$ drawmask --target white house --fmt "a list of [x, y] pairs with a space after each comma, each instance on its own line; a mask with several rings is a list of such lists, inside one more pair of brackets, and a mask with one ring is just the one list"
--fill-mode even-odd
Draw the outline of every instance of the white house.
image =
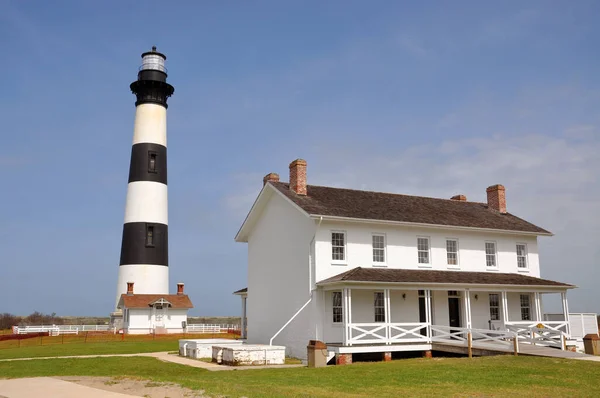
[[175, 333], [183, 333], [187, 325], [187, 314], [189, 309], [194, 307], [188, 295], [184, 294], [184, 283], [177, 283], [177, 294], [134, 294], [134, 282], [127, 282], [127, 293], [121, 295], [117, 308], [121, 309], [123, 314], [123, 333], [128, 334], [145, 334], [154, 333], [158, 334]]
[[[280, 182], [276, 172], [265, 175], [263, 187], [234, 240], [248, 244], [248, 287], [237, 292], [243, 299], [243, 319], [247, 319], [247, 342], [285, 345], [292, 356], [306, 359], [306, 346], [310, 339], [322, 340], [337, 357], [338, 363], [351, 361], [352, 352], [381, 352], [390, 357], [393, 351], [431, 350], [433, 335], [462, 328], [484, 330], [516, 330], [534, 326], [543, 321], [542, 297], [553, 293], [561, 296], [564, 314], [568, 314], [567, 290], [576, 286], [540, 278], [540, 269], [537, 240], [539, 236], [553, 236], [550, 232], [507, 212], [504, 186], [496, 185], [487, 188], [487, 203], [470, 202], [463, 194], [444, 199], [306, 185], [306, 161], [299, 158], [290, 164], [289, 183]], [[569, 335], [568, 321], [544, 322], [543, 327]]]

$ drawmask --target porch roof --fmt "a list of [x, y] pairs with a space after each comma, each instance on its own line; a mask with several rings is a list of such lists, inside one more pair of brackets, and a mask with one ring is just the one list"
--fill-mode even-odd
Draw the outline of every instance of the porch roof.
[[513, 273], [483, 272], [453, 271], [428, 270], [367, 268], [357, 267], [348, 271], [318, 282], [317, 285], [327, 285], [348, 282], [388, 283], [407, 284], [447, 284], [470, 285], [497, 285], [543, 287], [566, 288], [575, 288], [575, 285], [519, 274]]

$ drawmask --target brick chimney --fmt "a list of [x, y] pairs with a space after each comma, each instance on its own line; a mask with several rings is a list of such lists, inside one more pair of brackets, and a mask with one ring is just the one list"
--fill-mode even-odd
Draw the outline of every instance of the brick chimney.
[[184, 293], [184, 283], [177, 283], [177, 295], [183, 295]]
[[268, 182], [279, 182], [280, 179], [278, 174], [276, 173], [268, 173], [263, 179], [263, 186]]
[[497, 184], [491, 186], [486, 189], [487, 195], [487, 201], [488, 207], [496, 210], [502, 213], [507, 213], [506, 206], [505, 188], [502, 184]]
[[451, 196], [451, 200], [463, 201], [465, 202], [467, 201], [467, 197], [465, 195], [459, 194], [452, 197]]
[[134, 282], [127, 282], [127, 295], [133, 295]]
[[299, 195], [307, 195], [307, 183], [306, 176], [307, 162], [302, 159], [297, 159], [290, 163], [289, 168], [290, 172], [289, 179], [290, 189], [294, 192]]

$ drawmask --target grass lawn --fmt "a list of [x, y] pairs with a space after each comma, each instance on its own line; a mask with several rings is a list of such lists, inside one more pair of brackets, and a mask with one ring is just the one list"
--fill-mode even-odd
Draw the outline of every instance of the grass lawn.
[[600, 396], [600, 384], [598, 378], [600, 363], [585, 361], [566, 360], [532, 357], [497, 356], [480, 358], [406, 359], [383, 363], [357, 363], [347, 366], [333, 366], [317, 369], [301, 368], [230, 371], [213, 372], [160, 361], [154, 358], [140, 357], [79, 359], [55, 359], [9, 362], [0, 362], [0, 375], [7, 378], [41, 376], [122, 376], [159, 382], [173, 382], [189, 388], [205, 390], [211, 396], [222, 394], [232, 397], [329, 397], [333, 396], [356, 397], [441, 396], [525, 396], [529, 397], [586, 396], [595, 397]]
[[36, 346], [32, 346], [17, 348], [0, 349], [0, 359], [27, 358], [42, 357], [82, 355], [124, 354], [169, 351], [178, 351], [179, 347], [178, 340], [158, 340], [160, 341], [110, 342], [86, 343], [76, 343]]

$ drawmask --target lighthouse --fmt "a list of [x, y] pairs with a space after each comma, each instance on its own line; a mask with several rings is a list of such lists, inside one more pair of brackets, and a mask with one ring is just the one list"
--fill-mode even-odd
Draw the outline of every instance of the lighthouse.
[[136, 95], [135, 108], [135, 116], [122, 238], [115, 309], [122, 294], [127, 293], [128, 282], [135, 285], [136, 293], [143, 294], [168, 294], [169, 288], [167, 159], [167, 100], [174, 92], [173, 86], [167, 83], [166, 56], [152, 47], [151, 51], [142, 53], [142, 63], [137, 75], [137, 80], [130, 84], [131, 92]]

